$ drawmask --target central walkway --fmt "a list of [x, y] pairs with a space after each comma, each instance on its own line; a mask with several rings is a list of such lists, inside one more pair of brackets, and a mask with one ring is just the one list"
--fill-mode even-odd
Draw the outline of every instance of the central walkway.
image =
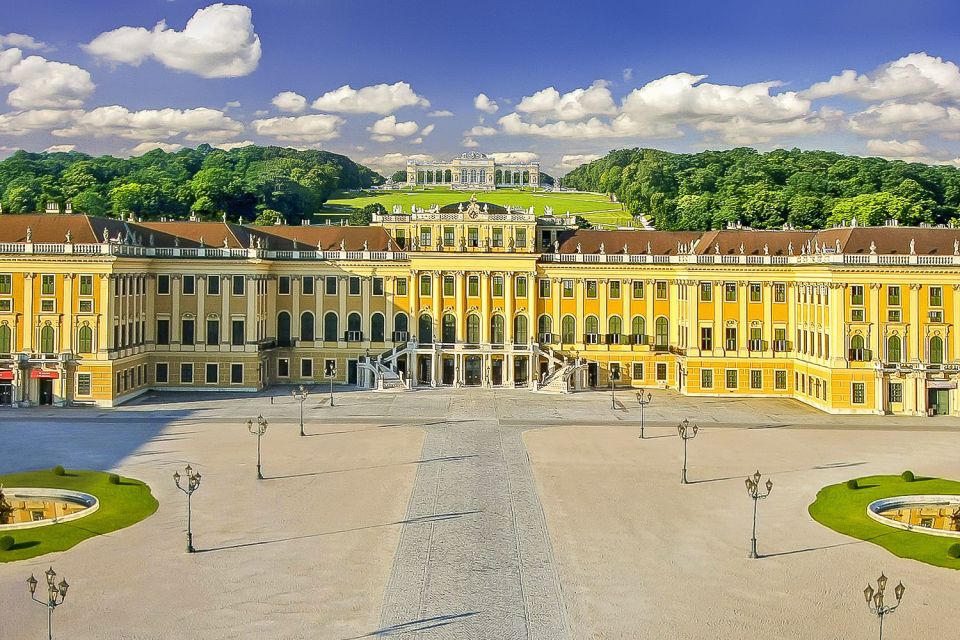
[[379, 635], [427, 638], [561, 639], [567, 637], [564, 608], [556, 568], [527, 455], [521, 441], [521, 428], [500, 426], [494, 395], [467, 390], [451, 392], [448, 419], [423, 426], [427, 432], [421, 459], [434, 462], [419, 467], [391, 577], [384, 596]]

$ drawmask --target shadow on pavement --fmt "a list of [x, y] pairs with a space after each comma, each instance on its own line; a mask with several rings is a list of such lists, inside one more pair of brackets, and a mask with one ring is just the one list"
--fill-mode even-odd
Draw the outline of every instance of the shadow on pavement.
[[361, 636], [355, 636], [345, 640], [361, 640], [362, 638], [383, 637], [399, 634], [414, 633], [448, 625], [479, 614], [479, 612], [467, 612], [465, 613], [436, 616], [390, 626], [369, 633]]

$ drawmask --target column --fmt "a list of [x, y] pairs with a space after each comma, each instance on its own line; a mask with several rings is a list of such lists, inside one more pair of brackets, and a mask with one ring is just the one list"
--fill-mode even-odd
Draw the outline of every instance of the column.
[[921, 361], [923, 353], [920, 346], [920, 342], [922, 334], [920, 328], [920, 314], [919, 293], [921, 285], [917, 284], [910, 284], [910, 321], [907, 332], [907, 338], [909, 341], [909, 353], [904, 355], [904, 361]]
[[574, 338], [574, 342], [578, 344], [583, 343], [584, 340], [582, 334], [585, 329], [585, 286], [583, 277], [574, 279], [574, 292], [576, 303], [576, 326]]
[[228, 323], [230, 318], [230, 299], [232, 295], [232, 276], [222, 276], [220, 293], [221, 291], [221, 327], [220, 338], [221, 350], [229, 350], [231, 333], [229, 326], [223, 326], [224, 323]]
[[[310, 276], [315, 278], [314, 290], [315, 304], [315, 336], [318, 342], [323, 341], [324, 323], [324, 303], [325, 281], [322, 277], [314, 276]], [[275, 311], [271, 315], [274, 323], [277, 315]], [[271, 300], [270, 295], [267, 300]]]
[[[300, 304], [300, 295], [301, 287], [299, 286], [299, 277], [290, 276], [290, 292], [291, 306], [290, 310], [291, 316], [291, 337], [294, 342], [299, 341], [302, 334]], [[278, 295], [278, 300], [281, 298]]]
[[385, 325], [385, 341], [393, 341], [393, 333], [396, 331], [395, 326], [395, 313], [394, 309], [395, 279], [392, 275], [384, 277], [384, 306], [383, 310]]
[[[145, 302], [145, 331], [144, 341], [148, 346], [155, 344], [155, 277], [151, 274], [144, 277], [143, 287]], [[98, 351], [102, 348], [98, 344]]]
[[737, 343], [739, 357], [745, 357], [748, 353], [747, 348], [748, 346], [747, 341], [749, 337], [749, 323], [747, 309], [749, 294], [749, 287], [746, 281], [737, 281], [738, 298]]
[[466, 302], [466, 275], [464, 271], [455, 271], [455, 278], [456, 314], [456, 323], [458, 335], [464, 335], [465, 328]]
[[197, 325], [195, 331], [198, 338], [197, 343], [207, 344], [206, 325], [205, 303], [206, 291], [206, 276], [198, 274], [195, 278], [195, 288], [197, 304]]
[[74, 351], [75, 333], [76, 329], [74, 319], [73, 297], [74, 279], [75, 277], [73, 273], [64, 275], [64, 296], [63, 323], [66, 328], [61, 339], [61, 351]]
[[553, 304], [553, 308], [551, 324], [553, 333], [559, 335], [561, 331], [561, 308], [562, 282], [560, 278], [551, 278], [551, 296]]
[[[246, 317], [244, 326], [245, 332], [245, 342], [248, 344], [255, 344], [257, 339], [257, 312], [256, 305], [258, 297], [256, 288], [259, 283], [259, 278], [255, 276], [247, 276], [245, 290], [247, 306], [246, 307]], [[226, 333], [231, 335], [232, 342], [232, 318], [230, 318], [226, 327], [221, 327], [221, 333]]]
[[723, 356], [724, 337], [724, 326], [723, 301], [725, 297], [725, 282], [715, 281], [713, 287], [714, 312], [713, 317], [713, 356]]
[[644, 280], [644, 293], [646, 304], [646, 334], [651, 337], [655, 335], [655, 316], [654, 307], [655, 287], [654, 280]]
[[[536, 297], [538, 289], [537, 276], [536, 272], [531, 272], [526, 274], [528, 280], [526, 309], [528, 330], [527, 345], [538, 340], [537, 336], [536, 313]], [[532, 351], [529, 359], [533, 358]]]
[[[830, 346], [830, 367], [843, 367], [847, 356], [846, 350], [847, 346], [844, 313], [846, 284], [836, 284], [827, 290], [830, 296], [828, 309], [829, 319], [829, 325], [826, 331], [828, 342]], [[832, 399], [827, 398], [832, 404]]]
[[699, 328], [699, 286], [697, 281], [691, 281], [687, 287], [688, 297], [688, 346], [690, 355], [700, 356]]
[[[170, 331], [171, 345], [176, 345], [179, 347], [181, 339], [181, 325], [182, 321], [180, 304], [181, 298], [181, 276], [178, 274], [170, 274], [170, 281], [171, 311]], [[112, 348], [117, 349], [119, 346], [114, 344]], [[110, 330], [113, 334], [112, 320]], [[195, 335], [197, 330], [195, 326]]]
[[346, 331], [348, 330], [347, 315], [347, 288], [349, 284], [347, 276], [338, 276], [338, 282], [339, 314], [338, 337], [337, 335], [338, 346], [346, 346]]
[[411, 317], [410, 324], [410, 330], [411, 334], [415, 335], [419, 338], [419, 324], [418, 319], [420, 306], [419, 301], [419, 278], [417, 270], [410, 270], [410, 280], [408, 283], [408, 290], [409, 312]]
[[796, 352], [800, 348], [796, 342], [796, 338], [798, 326], [797, 313], [797, 284], [792, 282], [788, 283], [786, 293], [787, 297], [788, 313], [787, 339], [793, 346], [792, 351]]
[[480, 337], [480, 343], [489, 343], [490, 339], [490, 286], [491, 272], [487, 271], [482, 271], [480, 282], [481, 304]]
[[[957, 325], [960, 324], [960, 284], [953, 284], [953, 313], [951, 325], [949, 328], [953, 335], [953, 351], [946, 355], [946, 361], [955, 361], [960, 359], [960, 331], [957, 330]], [[946, 286], [943, 290], [946, 291]]]
[[[512, 348], [514, 337], [514, 279], [517, 275], [509, 271], [503, 274], [504, 282], [504, 343], [510, 348]], [[506, 366], [506, 358], [503, 365]], [[504, 372], [505, 377], [507, 372]]]
[[600, 335], [606, 335], [609, 330], [607, 301], [608, 295], [608, 278], [599, 278], [598, 283], [599, 311], [598, 326]]
[[442, 277], [443, 275], [441, 271], [432, 271], [432, 304], [434, 319], [434, 336], [436, 341], [442, 341], [442, 317], [443, 313], [442, 302]]
[[370, 307], [371, 285], [371, 279], [368, 275], [361, 277], [361, 327], [363, 338], [363, 348], [370, 348], [371, 330], [371, 324], [370, 317], [371, 311]]

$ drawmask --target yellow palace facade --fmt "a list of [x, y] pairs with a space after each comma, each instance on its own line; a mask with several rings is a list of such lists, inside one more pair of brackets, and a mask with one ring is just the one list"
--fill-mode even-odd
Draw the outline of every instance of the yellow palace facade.
[[0, 405], [118, 405], [150, 390], [255, 391], [275, 384], [344, 383], [386, 390], [426, 389], [443, 386], [516, 387], [545, 392], [617, 387], [670, 388], [691, 396], [789, 397], [830, 413], [960, 415], [960, 333], [960, 229], [851, 226], [820, 231], [759, 231], [744, 229], [702, 232], [577, 230], [573, 220], [469, 200], [425, 211], [379, 215], [370, 227], [237, 225], [224, 222], [136, 222], [77, 215], [4, 215], [0, 223]]

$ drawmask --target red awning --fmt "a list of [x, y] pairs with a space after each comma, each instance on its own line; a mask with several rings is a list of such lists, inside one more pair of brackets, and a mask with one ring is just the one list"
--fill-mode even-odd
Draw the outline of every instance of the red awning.
[[11, 370], [0, 370], [0, 380], [14, 380], [14, 372]]
[[39, 378], [44, 379], [55, 379], [59, 378], [59, 374], [56, 370], [36, 369], [31, 369], [30, 373], [30, 377], [35, 379]]

